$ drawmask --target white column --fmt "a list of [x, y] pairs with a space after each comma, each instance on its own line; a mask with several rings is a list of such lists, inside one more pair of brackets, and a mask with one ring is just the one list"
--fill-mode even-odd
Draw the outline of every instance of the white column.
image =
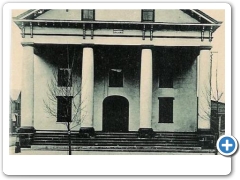
[[93, 49], [89, 47], [85, 47], [84, 49], [83, 47], [82, 69], [82, 82], [81, 87], [82, 85], [81, 92], [81, 116], [82, 126], [80, 127], [93, 127], [93, 103], [94, 83], [94, 58]]
[[23, 50], [22, 69], [22, 81], [21, 100], [21, 126], [31, 126], [31, 128], [34, 124], [34, 49], [32, 45], [30, 44], [26, 44], [28, 45], [23, 45]]
[[198, 82], [199, 80], [198, 86], [199, 84], [198, 91], [198, 129], [210, 129], [211, 108], [211, 63], [210, 50], [208, 49], [204, 49], [200, 51], [199, 60], [199, 77]]
[[152, 108], [152, 53], [151, 49], [143, 49], [142, 51], [141, 62], [141, 66], [140, 93], [140, 128], [151, 128], [151, 124]]

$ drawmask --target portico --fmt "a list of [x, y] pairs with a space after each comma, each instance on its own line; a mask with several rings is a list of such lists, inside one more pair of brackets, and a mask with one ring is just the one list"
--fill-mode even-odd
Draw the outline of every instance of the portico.
[[[221, 24], [213, 19], [198, 21], [194, 16], [195, 11], [181, 10], [176, 11], [182, 18], [184, 22], [140, 21], [107, 21], [97, 20], [97, 16], [92, 20], [81, 20], [71, 19], [61, 20], [51, 19], [50, 13], [57, 13], [57, 11], [45, 10], [46, 15], [39, 14], [35, 16], [25, 15], [14, 20], [17, 25], [22, 29], [23, 61], [22, 94], [22, 129], [30, 128], [34, 133], [34, 129], [55, 130], [62, 130], [66, 128], [58, 121], [57, 115], [55, 119], [43, 108], [49, 97], [49, 84], [57, 71], [58, 76], [57, 81], [69, 72], [72, 76], [66, 78], [71, 81], [67, 86], [64, 82], [58, 83], [57, 89], [72, 89], [68, 95], [56, 95], [65, 99], [60, 102], [59, 97], [54, 106], [56, 115], [61, 105], [67, 102], [71, 105], [71, 116], [65, 117], [80, 119], [78, 126], [74, 126], [74, 130], [78, 130], [82, 133], [94, 136], [94, 131], [114, 131], [119, 132], [138, 131], [140, 137], [151, 137], [154, 132], [198, 132], [199, 130], [210, 131], [210, 108], [208, 103], [211, 99], [211, 59], [210, 55], [212, 34]], [[79, 12], [73, 11], [71, 17]], [[60, 12], [69, 16], [66, 12]], [[72, 95], [75, 91], [76, 97]], [[155, 12], [160, 13], [161, 9]], [[72, 62], [73, 66], [69, 66]]]
[[[180, 103], [181, 99], [180, 94], [178, 95], [179, 90], [173, 90], [178, 89], [180, 81], [184, 81], [184, 77], [182, 77], [175, 72], [172, 88], [159, 88], [159, 81], [158, 73], [161, 68], [160, 59], [172, 52], [180, 52], [183, 47], [168, 47], [168, 48], [152, 46], [122, 46], [86, 45], [73, 45], [79, 54], [78, 64], [81, 69], [80, 76], [82, 107], [80, 108], [85, 110], [81, 114], [81, 119], [84, 119], [80, 127], [85, 130], [90, 129], [102, 130], [103, 106], [103, 102], [106, 97], [115, 95], [125, 97], [129, 102], [129, 131], [134, 131], [144, 129], [157, 130], [167, 124], [158, 124], [158, 113], [154, 113], [158, 108], [158, 97], [167, 97], [174, 98], [174, 102]], [[118, 69], [123, 70], [123, 83], [122, 87], [113, 87], [109, 86], [109, 70]], [[192, 49], [195, 53], [190, 61], [194, 62], [194, 66], [196, 67], [198, 51], [201, 59], [201, 53], [202, 49], [195, 47], [186, 47], [184, 52]], [[36, 63], [35, 66], [43, 63], [39, 55], [33, 53], [34, 45], [31, 44], [32, 51], [25, 54], [31, 54], [31, 61]], [[44, 105], [39, 102], [35, 102], [33, 106], [27, 108], [35, 112], [40, 111], [36, 108]], [[44, 45], [35, 45], [35, 51], [39, 53]], [[36, 79], [36, 75], [31, 77], [30, 73], [33, 71], [26, 71], [26, 77]], [[30, 122], [25, 125], [27, 126], [34, 126], [33, 118], [28, 118]], [[206, 100], [205, 93], [201, 98], [199, 95], [199, 103]], [[196, 95], [193, 94], [194, 102], [196, 108]], [[50, 46], [52, 50], [57, 49], [54, 44]], [[30, 101], [31, 93], [27, 91], [28, 95], [27, 95]], [[45, 80], [47, 81], [43, 76], [39, 81], [41, 82]], [[155, 117], [155, 123], [152, 122], [152, 117]], [[52, 63], [45, 60], [46, 65]], [[188, 131], [193, 131], [198, 126], [194, 125], [196, 127]], [[186, 81], [193, 81], [186, 77]], [[202, 67], [206, 70], [204, 62]], [[34, 85], [37, 90], [39, 85]], [[207, 126], [203, 126], [205, 129], [210, 128]], [[206, 61], [210, 61], [207, 55]], [[205, 80], [210, 76], [204, 76]], [[122, 55], [116, 53], [120, 51]], [[117, 61], [119, 65], [114, 65]], [[206, 89], [206, 85], [201, 87]], [[47, 70], [50, 74], [51, 69]], [[45, 96], [43, 92], [42, 99]], [[44, 86], [42, 82], [40, 86]], [[41, 93], [37, 95], [41, 97]], [[66, 48], [68, 46], [62, 45]], [[178, 59], [185, 59], [183, 57]], [[27, 60], [25, 57], [23, 61]], [[37, 126], [38, 122], [34, 124]]]

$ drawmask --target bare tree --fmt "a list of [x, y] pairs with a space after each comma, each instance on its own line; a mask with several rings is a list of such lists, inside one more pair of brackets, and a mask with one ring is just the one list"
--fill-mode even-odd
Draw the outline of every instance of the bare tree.
[[[217, 121], [212, 120], [215, 118], [218, 118], [219, 112], [219, 104], [222, 97], [224, 93], [220, 90], [219, 85], [218, 78], [218, 65], [215, 66], [213, 71], [213, 65], [212, 67], [213, 61], [213, 53], [219, 53], [217, 52], [211, 52], [211, 57], [210, 55], [211, 61], [211, 71], [209, 75], [210, 79], [209, 77], [210, 90], [208, 89], [206, 85], [204, 91], [202, 91], [202, 92], [207, 100], [207, 103], [205, 104], [200, 104], [200, 110], [204, 113], [200, 114], [199, 112], [199, 115], [202, 119], [207, 120], [209, 120], [210, 119], [212, 124], [214, 124], [217, 128], [219, 125], [218, 119]], [[212, 102], [212, 100], [216, 102], [216, 107], [217, 105], [215, 117], [211, 114]], [[215, 82], [213, 84], [212, 77], [214, 77]], [[207, 98], [210, 97], [212, 98]], [[215, 63], [217, 63], [216, 61]], [[218, 62], [218, 59], [217, 60]]]
[[[219, 83], [218, 79], [219, 81], [218, 70], [218, 58], [217, 58], [215, 70], [214, 74], [215, 80], [214, 88], [211, 88], [211, 96], [213, 101], [215, 101], [216, 105], [216, 109], [215, 113], [216, 111], [215, 117], [214, 116], [212, 113], [211, 117], [212, 123], [219, 129], [220, 122], [219, 121], [219, 104], [221, 99], [224, 94], [222, 90], [219, 87]], [[214, 58], [212, 58], [214, 53], [216, 53], [218, 57], [218, 52], [212, 52], [211, 55], [212, 60]], [[216, 121], [214, 121], [214, 117], [215, 119], [216, 117]]]
[[77, 58], [76, 53], [76, 49], [74, 48], [70, 56], [69, 52], [68, 46], [66, 50], [67, 57], [62, 64], [58, 64], [58, 67], [52, 67], [52, 74], [53, 74], [52, 78], [48, 83], [48, 88], [47, 99], [43, 100], [45, 107], [46, 112], [51, 116], [57, 119], [57, 121], [65, 125], [67, 129], [68, 137], [69, 155], [73, 154], [72, 153], [71, 146], [71, 132], [73, 128], [77, 126], [81, 126], [82, 120], [80, 114], [82, 110], [81, 93], [81, 79], [78, 73], [79, 71]]

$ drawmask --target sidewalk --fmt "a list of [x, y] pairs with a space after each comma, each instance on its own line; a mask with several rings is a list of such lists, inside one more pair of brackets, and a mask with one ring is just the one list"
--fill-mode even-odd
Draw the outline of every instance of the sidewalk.
[[[213, 155], [215, 154], [205, 153], [182, 153], [156, 152], [118, 152], [100, 151], [72, 151], [72, 155]], [[10, 149], [9, 153], [11, 154], [9, 155], [68, 155], [68, 151], [58, 151], [40, 150], [35, 150], [27, 148], [21, 148], [21, 152], [19, 153], [15, 153], [15, 146], [13, 146], [8, 149]]]

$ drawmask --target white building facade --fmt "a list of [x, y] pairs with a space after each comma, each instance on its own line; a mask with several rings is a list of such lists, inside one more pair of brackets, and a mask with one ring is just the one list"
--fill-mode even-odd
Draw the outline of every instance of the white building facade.
[[[71, 105], [65, 119], [77, 119], [80, 124], [72, 129], [91, 134], [95, 131], [116, 132], [123, 132], [138, 131], [141, 137], [148, 137], [154, 132], [210, 132], [210, 108], [209, 104], [211, 96], [210, 90], [211, 64], [210, 52], [212, 47], [211, 43], [213, 32], [222, 24], [198, 10], [165, 10], [157, 9], [135, 10], [65, 9], [37, 9], [28, 11], [13, 19], [22, 31], [23, 61], [22, 105], [21, 110], [22, 132], [34, 132], [34, 130], [66, 130], [59, 119], [61, 112], [65, 112], [63, 101]], [[56, 102], [51, 101], [53, 79], [56, 80], [56, 89], [72, 89], [65, 100], [60, 99], [66, 96], [61, 94], [59, 90], [56, 91]], [[46, 109], [46, 105], [52, 108], [53, 115]], [[66, 84], [66, 77], [71, 83]]]

